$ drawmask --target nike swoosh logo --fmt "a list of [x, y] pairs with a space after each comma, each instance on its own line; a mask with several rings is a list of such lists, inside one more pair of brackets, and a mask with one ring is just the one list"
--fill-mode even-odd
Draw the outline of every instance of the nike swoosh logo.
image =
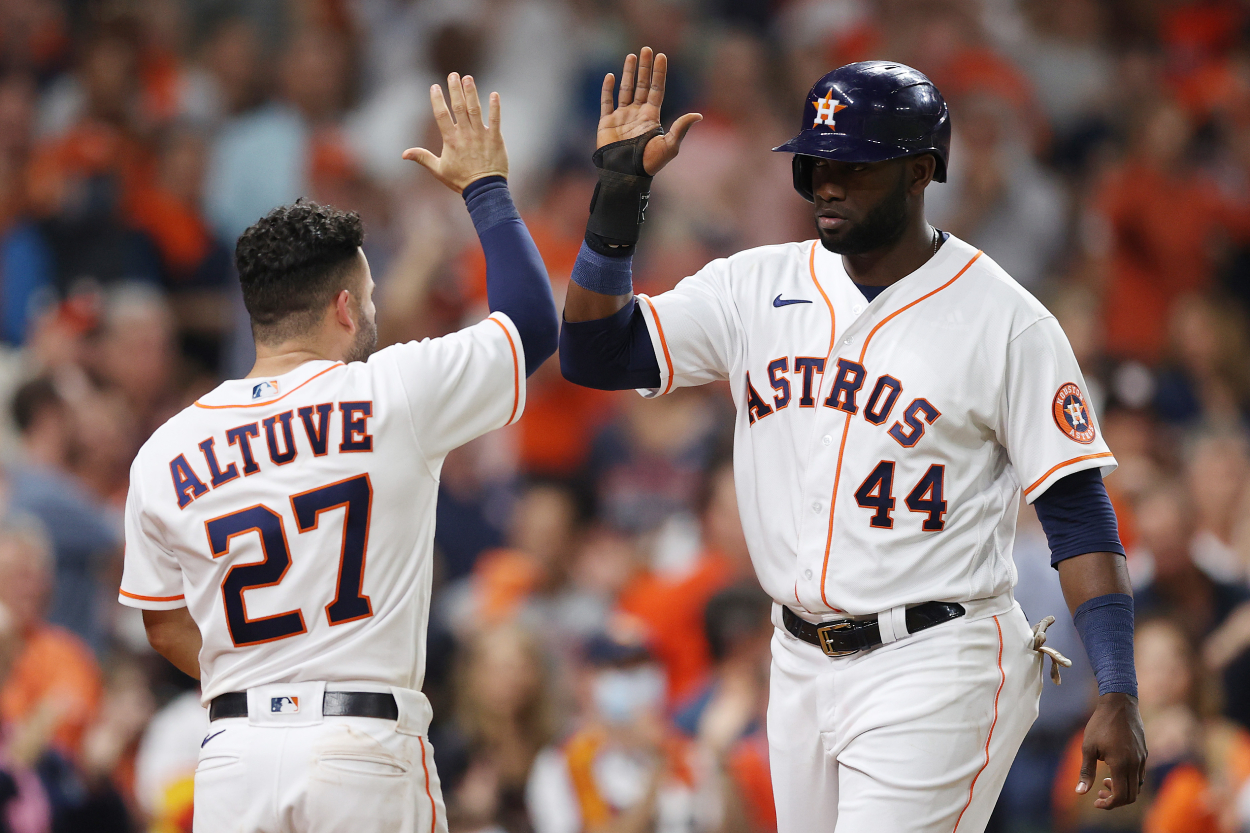
[[805, 299], [782, 299], [780, 293], [773, 301], [773, 306], [778, 308], [787, 305], [805, 303], [812, 303], [812, 301]]
[[201, 749], [210, 741], [216, 737], [221, 734], [227, 730], [221, 730], [216, 733], [212, 734], [208, 736], [203, 740], [201, 744]]

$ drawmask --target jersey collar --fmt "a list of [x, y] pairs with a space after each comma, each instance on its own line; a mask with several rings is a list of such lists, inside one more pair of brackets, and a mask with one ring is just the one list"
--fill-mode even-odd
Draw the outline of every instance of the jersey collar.
[[280, 376], [238, 379], [226, 381], [194, 403], [195, 407], [203, 409], [226, 409], [266, 407], [282, 401], [291, 393], [317, 378], [345, 365], [341, 362], [325, 360], [311, 360]]
[[[875, 311], [893, 310], [933, 290], [953, 277], [976, 252], [974, 248], [951, 233], [936, 254], [914, 271], [882, 291], [868, 306]], [[853, 291], [856, 297], [864, 298], [845, 270], [841, 256], [828, 251], [816, 239], [815, 268], [816, 276], [821, 283], [830, 286], [839, 283]]]

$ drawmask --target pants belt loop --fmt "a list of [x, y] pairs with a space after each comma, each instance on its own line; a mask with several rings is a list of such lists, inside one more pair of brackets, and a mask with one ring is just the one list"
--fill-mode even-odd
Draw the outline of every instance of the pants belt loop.
[[878, 625], [882, 644], [889, 644], [908, 635], [905, 618], [906, 606], [900, 605], [878, 614]]
[[888, 613], [889, 617], [892, 621], [897, 638], [902, 638], [910, 633], [909, 632], [906, 621], [906, 605], [902, 605], [892, 608]]
[[893, 617], [890, 615], [892, 611], [886, 611], [879, 614], [877, 618], [878, 626], [882, 644], [888, 644], [897, 640], [899, 636], [896, 632]]

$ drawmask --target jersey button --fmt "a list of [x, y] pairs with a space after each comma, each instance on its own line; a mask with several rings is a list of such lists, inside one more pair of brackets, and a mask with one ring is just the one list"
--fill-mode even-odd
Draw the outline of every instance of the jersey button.
[[812, 570], [809, 569], [805, 571], [804, 575], [806, 579], [811, 579], [813, 575]]
[[812, 508], [813, 512], [818, 513], [821, 511], [822, 505], [820, 502], [812, 502]]
[[854, 338], [849, 336], [844, 339], [844, 344], [847, 345], [853, 344]]
[[827, 446], [831, 445], [832, 441], [832, 437], [830, 435], [826, 435], [822, 437], [821, 441], [823, 445]]
[[857, 315], [863, 311], [863, 306], [859, 304], [855, 304], [852, 309], [853, 313]]

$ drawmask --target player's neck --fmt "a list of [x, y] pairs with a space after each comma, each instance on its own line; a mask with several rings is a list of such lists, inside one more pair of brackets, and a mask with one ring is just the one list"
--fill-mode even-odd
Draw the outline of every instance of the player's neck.
[[258, 344], [256, 349], [257, 357], [252, 369], [245, 378], [267, 378], [281, 376], [296, 369], [306, 363], [313, 361], [343, 361], [339, 355], [330, 355], [336, 351], [322, 349], [315, 346], [286, 344], [276, 347], [266, 348]]
[[935, 231], [920, 214], [908, 226], [902, 237], [888, 246], [859, 254], [842, 256], [845, 270], [854, 282], [869, 286], [889, 286], [914, 272], [926, 263], [935, 253]]

